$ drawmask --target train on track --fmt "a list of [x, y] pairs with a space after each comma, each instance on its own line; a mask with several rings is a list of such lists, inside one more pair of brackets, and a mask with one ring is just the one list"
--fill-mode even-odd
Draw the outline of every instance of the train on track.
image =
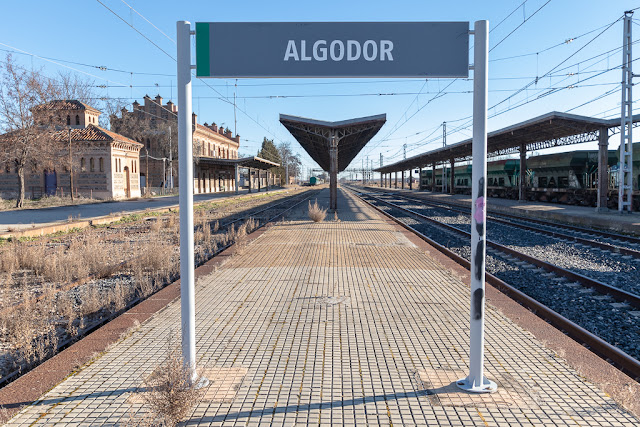
[[316, 176], [311, 176], [309, 180], [309, 185], [311, 186], [320, 185], [324, 183], [324, 180], [320, 178], [314, 177]]
[[[588, 206], [597, 206], [598, 150], [577, 151], [535, 156], [527, 158], [526, 185], [526, 200], [539, 201]], [[518, 199], [518, 194], [520, 171], [519, 159], [504, 159], [487, 163], [487, 197], [496, 197]], [[609, 185], [608, 208], [617, 209], [618, 201], [618, 162], [619, 152], [610, 150], [608, 154], [608, 173]], [[454, 192], [460, 194], [471, 194], [471, 165], [462, 165], [454, 168]], [[640, 143], [634, 143], [633, 148], [633, 211], [640, 211]], [[420, 178], [420, 190], [432, 190], [433, 178], [431, 169], [423, 169]], [[436, 169], [435, 177], [436, 191], [442, 191], [443, 169]], [[445, 172], [448, 185], [451, 171], [448, 167]]]

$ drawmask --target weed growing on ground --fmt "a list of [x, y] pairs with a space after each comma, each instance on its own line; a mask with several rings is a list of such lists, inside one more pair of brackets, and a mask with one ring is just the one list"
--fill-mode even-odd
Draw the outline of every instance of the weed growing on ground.
[[313, 205], [309, 200], [308, 216], [309, 214], [310, 219], [314, 221], [315, 222], [320, 222], [324, 221], [325, 217], [326, 217], [327, 209], [324, 209], [318, 205], [317, 198], [314, 203]]
[[174, 426], [188, 415], [195, 404], [203, 397], [205, 389], [196, 387], [203, 378], [201, 374], [196, 374], [195, 379], [191, 379], [192, 369], [185, 364], [181, 354], [181, 350], [175, 339], [169, 338], [167, 347], [169, 350], [163, 362], [152, 371], [151, 375], [143, 382], [146, 390], [142, 395], [143, 401], [149, 406], [155, 419], [160, 419], [165, 426]]

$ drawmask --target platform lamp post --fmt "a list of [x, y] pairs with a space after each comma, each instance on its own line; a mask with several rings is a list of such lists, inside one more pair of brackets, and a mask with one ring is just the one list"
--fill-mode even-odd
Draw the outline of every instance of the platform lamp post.
[[[185, 367], [191, 371], [191, 378], [194, 382], [197, 378], [196, 367], [195, 328], [194, 251], [193, 216], [193, 155], [191, 121], [192, 112], [191, 57], [191, 27], [189, 21], [177, 21], [177, 56], [178, 122], [179, 176], [181, 187], [179, 194], [180, 252], [181, 325], [182, 337], [182, 354]], [[204, 377], [202, 381], [198, 386], [205, 386], [209, 382]]]
[[497, 385], [485, 377], [483, 368], [484, 354], [485, 259], [486, 255], [486, 182], [487, 136], [486, 128], [487, 118], [488, 54], [488, 20], [475, 21], [474, 30], [474, 50], [473, 79], [474, 85], [473, 108], [473, 131], [472, 154], [473, 159], [472, 178], [471, 260], [471, 299], [470, 322], [470, 371], [468, 376], [457, 381], [458, 387], [469, 392], [480, 393], [489, 393], [497, 390]]

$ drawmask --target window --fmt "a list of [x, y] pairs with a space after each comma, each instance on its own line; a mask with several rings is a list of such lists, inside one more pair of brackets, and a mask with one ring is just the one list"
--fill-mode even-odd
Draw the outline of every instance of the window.
[[76, 115], [76, 125], [80, 125], [80, 119], [79, 115]]
[[99, 158], [99, 170], [100, 172], [104, 172], [104, 160], [103, 158]]
[[67, 125], [71, 125], [71, 119], [70, 115], [67, 115], [66, 119], [67, 123]]
[[91, 159], [90, 157], [89, 164], [90, 172], [94, 172], [95, 170], [95, 161], [93, 157]]
[[85, 158], [81, 158], [81, 171], [84, 172], [86, 171], [86, 162]]
[[149, 138], [147, 138], [146, 144], [146, 148], [149, 149], [151, 148], [151, 143]]
[[11, 173], [11, 168], [9, 163], [8, 162], [5, 166], [5, 172], [8, 173], [6, 174]]

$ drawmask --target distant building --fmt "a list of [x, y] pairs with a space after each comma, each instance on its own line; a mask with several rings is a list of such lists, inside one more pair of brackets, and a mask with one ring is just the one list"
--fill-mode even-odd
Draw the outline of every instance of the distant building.
[[[153, 188], [169, 186], [172, 176], [174, 186], [178, 186], [177, 169], [177, 144], [178, 140], [177, 105], [169, 101], [163, 105], [163, 98], [159, 95], [153, 99], [148, 96], [143, 97], [144, 105], [134, 101], [132, 105], [132, 112], [123, 107], [120, 117], [114, 116], [110, 117], [112, 130], [125, 135], [142, 143], [144, 147], [141, 152], [141, 185]], [[192, 113], [192, 129], [194, 165], [194, 193], [207, 193], [231, 190], [235, 184], [234, 171], [233, 166], [215, 164], [206, 160], [221, 159], [238, 159], [240, 135], [233, 136], [231, 130], [218, 127], [215, 123], [202, 125], [197, 123], [197, 115]], [[172, 149], [172, 166], [169, 165], [169, 144]], [[142, 128], [148, 129], [148, 133], [138, 131]], [[138, 120], [139, 126], [131, 125]]]
[[[81, 196], [109, 199], [140, 197], [140, 151], [142, 144], [98, 126], [100, 111], [76, 100], [56, 100], [33, 108], [32, 113], [36, 124], [45, 128], [46, 134], [45, 141], [59, 146], [59, 157], [41, 164], [49, 164], [47, 168], [29, 167], [25, 170], [25, 191], [27, 197], [40, 197], [44, 195], [68, 195], [71, 190], [70, 174], [68, 160], [70, 151], [73, 165], [73, 182], [74, 193]], [[6, 165], [0, 171], [0, 194], [4, 197], [16, 197], [18, 190], [18, 182], [16, 172], [12, 165]]]

